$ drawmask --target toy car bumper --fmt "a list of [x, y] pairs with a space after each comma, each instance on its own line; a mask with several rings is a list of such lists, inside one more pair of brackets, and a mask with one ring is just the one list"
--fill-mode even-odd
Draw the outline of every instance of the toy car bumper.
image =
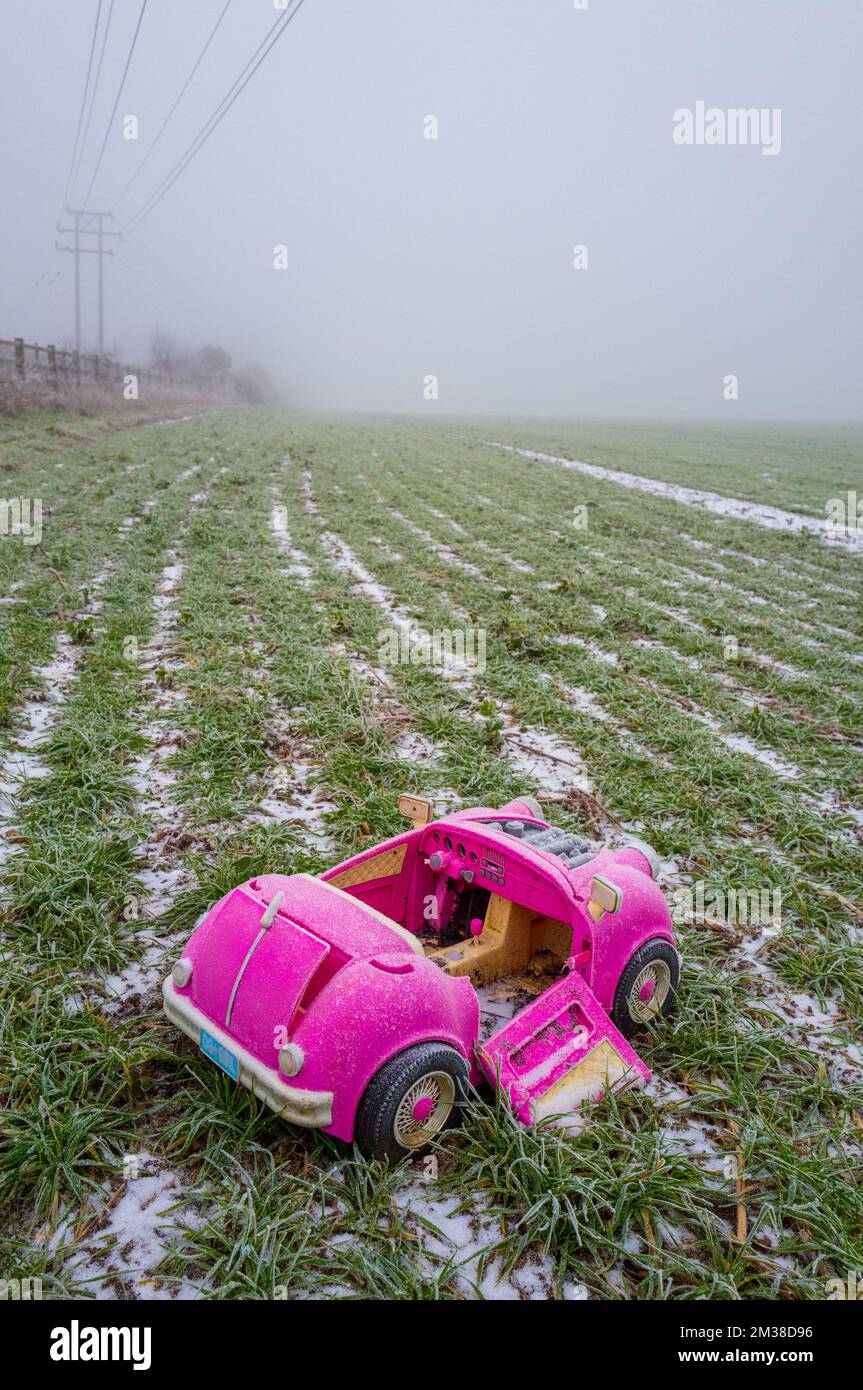
[[312, 1128], [328, 1128], [332, 1123], [333, 1092], [302, 1090], [284, 1083], [275, 1071], [265, 1065], [220, 1028], [187, 997], [178, 993], [170, 975], [164, 980], [162, 989], [164, 1006], [168, 1018], [199, 1046], [202, 1029], [224, 1049], [238, 1064], [236, 1079], [289, 1123]]

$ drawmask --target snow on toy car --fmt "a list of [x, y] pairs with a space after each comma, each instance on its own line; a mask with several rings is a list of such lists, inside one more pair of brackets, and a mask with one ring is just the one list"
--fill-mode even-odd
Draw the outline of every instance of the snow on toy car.
[[[593, 850], [575, 836], [547, 825], [533, 799], [514, 800], [499, 810], [475, 808], [432, 819], [430, 803], [406, 796], [399, 801], [413, 828], [330, 869], [321, 876], [264, 874], [230, 891], [203, 916], [162, 989], [166, 1013], [211, 1059], [290, 1122], [322, 1129], [377, 1156], [397, 1158], [421, 1148], [450, 1121], [466, 1081], [502, 1087], [517, 1118], [525, 1124], [572, 1110], [608, 1089], [639, 1083], [651, 1075], [627, 1039], [671, 1006], [680, 972], [670, 917], [645, 847]], [[478, 990], [507, 979], [524, 988], [528, 1003], [489, 1036], [481, 1038]]]

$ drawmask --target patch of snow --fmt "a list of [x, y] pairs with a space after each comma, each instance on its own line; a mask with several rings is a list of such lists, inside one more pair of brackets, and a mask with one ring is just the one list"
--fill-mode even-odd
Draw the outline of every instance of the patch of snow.
[[607, 723], [611, 721], [611, 715], [599, 705], [591, 692], [580, 687], [574, 687], [570, 685], [562, 685], [560, 689], [575, 709], [601, 722]]
[[318, 786], [310, 785], [310, 779], [318, 767], [309, 744], [306, 756], [292, 755], [290, 762], [278, 765], [276, 779], [270, 793], [261, 800], [258, 810], [248, 818], [252, 822], [264, 824], [269, 822], [298, 825], [307, 843], [322, 854], [331, 855], [338, 848], [324, 821], [324, 817], [338, 809]]
[[[190, 1299], [198, 1295], [188, 1283], [161, 1283], [153, 1274], [165, 1255], [171, 1234], [193, 1225], [196, 1219], [188, 1209], [181, 1213], [174, 1211], [182, 1201], [186, 1184], [182, 1174], [151, 1154], [144, 1152], [130, 1157], [135, 1166], [135, 1175], [126, 1178], [119, 1200], [106, 1199], [101, 1209], [93, 1212], [93, 1218], [101, 1222], [100, 1229], [85, 1241], [85, 1248], [70, 1255], [65, 1271], [79, 1294], [106, 1300], [131, 1296], [141, 1300], [171, 1298]], [[67, 1237], [74, 1235], [68, 1222], [51, 1241], [61, 1252]]]
[[619, 658], [616, 653], [603, 649], [592, 639], [586, 639], [571, 633], [557, 635], [555, 640], [559, 645], [570, 646], [575, 646], [587, 652], [596, 660], [608, 666], [615, 667], [619, 664]]
[[281, 549], [291, 562], [283, 572], [288, 575], [297, 579], [303, 588], [310, 588], [313, 574], [309, 558], [305, 553], [293, 545], [285, 520], [285, 507], [274, 503], [270, 516], [270, 525]]
[[505, 1275], [503, 1256], [494, 1253], [501, 1239], [499, 1224], [482, 1212], [477, 1199], [465, 1200], [454, 1196], [439, 1196], [415, 1182], [395, 1193], [395, 1202], [415, 1223], [415, 1230], [421, 1249], [430, 1256], [430, 1268], [439, 1269], [441, 1260], [447, 1261], [450, 1275], [465, 1295], [494, 1301], [547, 1300], [553, 1295], [554, 1265], [550, 1256], [526, 1255]]
[[[69, 633], [63, 632], [57, 637], [51, 659], [33, 673], [45, 687], [44, 693], [27, 700], [16, 714], [17, 729], [12, 738], [11, 748], [4, 758], [3, 776], [0, 780], [0, 822], [7, 828], [13, 819], [17, 802], [22, 787], [27, 781], [48, 776], [49, 770], [39, 751], [54, 725], [76, 679], [78, 652]], [[103, 601], [98, 597], [111, 572], [107, 566], [87, 584], [88, 603], [75, 614], [78, 619], [95, 617], [101, 610]], [[0, 839], [0, 864], [9, 857], [10, 848], [5, 829]]]

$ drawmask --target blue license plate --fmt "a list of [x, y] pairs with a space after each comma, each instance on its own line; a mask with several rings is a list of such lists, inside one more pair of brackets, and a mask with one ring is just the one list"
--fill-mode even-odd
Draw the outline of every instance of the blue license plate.
[[213, 1061], [230, 1077], [236, 1082], [239, 1078], [239, 1059], [231, 1052], [217, 1039], [205, 1029], [200, 1028], [199, 1045], [202, 1052]]

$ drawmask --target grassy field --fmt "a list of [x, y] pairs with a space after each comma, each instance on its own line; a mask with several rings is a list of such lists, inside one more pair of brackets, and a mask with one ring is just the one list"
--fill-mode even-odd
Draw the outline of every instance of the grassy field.
[[[509, 444], [824, 518], [825, 500], [863, 486], [859, 433], [849, 430], [308, 416], [242, 409], [168, 422], [42, 417], [0, 420], [0, 492], [44, 500], [41, 545], [4, 536], [0, 549], [3, 866], [0, 1224], [8, 1277], [41, 1277], [45, 1296], [242, 1297], [823, 1298], [827, 1281], [863, 1266], [863, 899], [863, 626], [860, 608], [863, 552], [733, 518], [497, 448]], [[678, 921], [684, 963], [677, 1011], [643, 1043], [655, 1079], [646, 1090], [603, 1102], [581, 1128], [521, 1130], [488, 1095], [476, 1097], [430, 1163], [383, 1168], [322, 1137], [287, 1128], [182, 1041], [160, 1013], [159, 981], [201, 910], [228, 887], [262, 868], [315, 871], [402, 828], [395, 801], [403, 789], [433, 796], [440, 805], [498, 804], [523, 790], [539, 795], [551, 820], [601, 841], [632, 830], [656, 846]], [[485, 631], [487, 668], [457, 679], [435, 666], [381, 663], [381, 632], [408, 615], [428, 629]], [[780, 906], [765, 922], [714, 906], [756, 891]]]

